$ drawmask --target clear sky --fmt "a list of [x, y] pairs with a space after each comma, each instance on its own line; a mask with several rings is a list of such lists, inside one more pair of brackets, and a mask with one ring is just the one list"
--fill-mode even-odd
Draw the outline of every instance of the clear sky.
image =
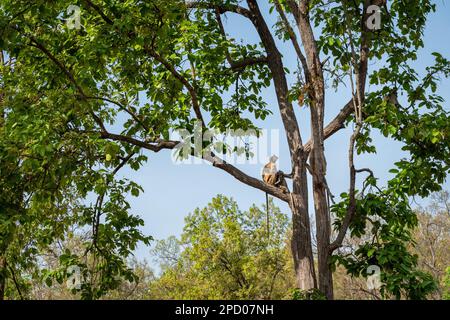
[[[179, 165], [173, 164], [170, 151], [162, 151], [157, 154], [148, 152], [149, 162], [137, 172], [124, 168], [121, 174], [139, 183], [146, 191], [137, 198], [129, 197], [133, 212], [139, 214], [145, 221], [144, 233], [158, 239], [164, 239], [171, 235], [178, 235], [182, 232], [185, 216], [197, 207], [203, 207], [218, 193], [234, 198], [238, 203], [241, 209], [245, 210], [254, 203], [261, 205], [265, 203], [265, 194], [261, 191], [242, 184], [227, 173], [206, 164], [198, 165]], [[420, 61], [414, 66], [421, 71], [434, 62], [430, 52], [441, 52], [446, 58], [450, 58], [450, 1], [437, 0], [438, 11], [430, 16], [425, 36], [425, 49], [421, 50], [418, 56]], [[347, 157], [348, 143], [351, 127], [339, 132], [326, 141], [325, 149], [327, 154], [328, 172], [327, 179], [333, 194], [338, 195], [348, 189], [348, 168]], [[356, 161], [357, 167], [371, 167], [382, 186], [390, 177], [389, 171], [395, 162], [407, 156], [401, 149], [401, 144], [389, 141], [377, 133], [374, 140], [378, 151], [377, 155], [357, 156]], [[286, 172], [290, 172], [290, 163], [281, 121], [278, 111], [273, 87], [264, 92], [263, 97], [274, 113], [263, 122], [255, 122], [259, 127], [269, 129], [280, 129], [280, 153], [279, 168]], [[225, 28], [232, 37], [239, 39], [244, 35], [247, 42], [257, 43], [258, 39], [253, 27], [243, 19], [234, 15], [228, 15], [225, 21]], [[331, 120], [349, 99], [350, 93], [346, 90], [334, 91], [329, 89], [327, 97], [326, 119]], [[295, 70], [296, 64], [295, 54], [288, 44], [280, 44], [285, 64], [291, 71]], [[309, 137], [308, 110], [301, 111], [298, 106], [295, 106], [305, 142]], [[247, 164], [237, 166], [251, 176], [259, 177], [261, 172], [261, 164]], [[442, 80], [439, 93], [447, 100], [446, 106], [450, 106], [450, 80]], [[140, 246], [136, 253], [138, 258], [151, 260], [148, 247]], [[289, 214], [288, 206], [276, 199], [275, 203]], [[269, 25], [273, 25], [276, 17], [266, 14]], [[267, 13], [267, 1], [259, 1], [263, 9]], [[414, 199], [419, 203], [425, 203], [424, 199]], [[450, 189], [448, 180], [444, 188]]]

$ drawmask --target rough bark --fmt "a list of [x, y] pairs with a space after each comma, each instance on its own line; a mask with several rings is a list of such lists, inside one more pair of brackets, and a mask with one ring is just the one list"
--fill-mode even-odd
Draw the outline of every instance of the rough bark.
[[306, 171], [302, 170], [302, 174], [300, 178], [301, 182], [300, 183], [299, 190], [295, 190], [292, 194], [292, 199], [290, 206], [292, 213], [292, 227], [291, 248], [296, 276], [297, 286], [302, 290], [308, 290], [317, 287], [317, 283], [312, 249], [312, 245], [308, 205], [308, 195]]
[[308, 73], [310, 77], [307, 86], [309, 88], [311, 123], [311, 133], [312, 139], [310, 161], [312, 172], [314, 204], [316, 220], [316, 224], [318, 267], [318, 286], [320, 291], [325, 294], [328, 299], [333, 299], [332, 271], [329, 262], [328, 248], [330, 243], [331, 225], [327, 196], [327, 191], [325, 179], [326, 171], [326, 164], [324, 150], [324, 122], [325, 100], [325, 87], [322, 66], [317, 45], [309, 18], [309, 1], [303, 0], [298, 3], [294, 1], [287, 1], [296, 21], [302, 41], [307, 62]]
[[309, 290], [316, 287], [316, 282], [311, 242], [310, 225], [308, 210], [308, 192], [306, 174], [306, 169], [304, 153], [302, 149], [302, 141], [298, 124], [293, 108], [292, 103], [288, 100], [289, 92], [281, 55], [276, 45], [272, 35], [262, 15], [256, 0], [246, 0], [251, 13], [251, 19], [261, 39], [267, 53], [268, 61], [268, 65], [272, 74], [281, 116], [285, 130], [289, 147], [292, 166], [292, 170], [293, 186], [291, 196], [290, 206], [292, 211], [292, 232], [291, 246], [298, 286], [302, 290]]

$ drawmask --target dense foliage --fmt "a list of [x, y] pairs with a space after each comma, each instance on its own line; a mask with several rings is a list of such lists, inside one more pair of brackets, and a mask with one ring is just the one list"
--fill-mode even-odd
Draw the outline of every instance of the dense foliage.
[[[163, 263], [172, 262], [172, 264], [163, 268], [163, 273], [155, 285], [161, 299], [279, 299], [288, 295], [292, 275], [288, 250], [286, 245], [288, 220], [271, 202], [269, 208], [269, 226], [266, 217], [266, 211], [254, 206], [247, 211], [240, 211], [235, 201], [220, 196], [213, 199], [207, 207], [196, 210], [186, 218], [186, 223], [180, 240], [172, 238], [165, 242], [160, 242], [155, 249], [155, 253]], [[178, 250], [174, 250], [174, 244], [178, 246]], [[168, 251], [173, 254], [167, 255]]]

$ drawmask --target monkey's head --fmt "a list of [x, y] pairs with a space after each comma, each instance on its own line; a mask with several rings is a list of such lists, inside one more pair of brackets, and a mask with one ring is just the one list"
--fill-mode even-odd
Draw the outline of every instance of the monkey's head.
[[276, 163], [278, 159], [279, 158], [275, 155], [272, 155], [270, 159], [271, 164], [272, 163]]

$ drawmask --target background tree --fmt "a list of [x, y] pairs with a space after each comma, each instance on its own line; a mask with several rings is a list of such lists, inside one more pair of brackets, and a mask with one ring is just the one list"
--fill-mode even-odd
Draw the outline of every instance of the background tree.
[[422, 270], [429, 272], [439, 285], [437, 291], [432, 294], [435, 299], [442, 299], [450, 287], [445, 282], [446, 270], [450, 265], [450, 253], [448, 249], [450, 245], [450, 199], [448, 190], [433, 194], [431, 204], [425, 208], [418, 208], [418, 220], [419, 224], [413, 235], [414, 243], [412, 252], [418, 256], [418, 267]]
[[[134, 274], [130, 281], [121, 281], [117, 286], [108, 288], [100, 299], [291, 299], [324, 299], [323, 295], [317, 291], [304, 292], [295, 289], [296, 283], [289, 248], [290, 233], [287, 217], [270, 201], [271, 227], [275, 227], [274, 238], [267, 238], [266, 208], [251, 207], [248, 211], [241, 212], [233, 200], [218, 195], [204, 208], [196, 210], [186, 218], [186, 224], [180, 240], [173, 236], [157, 242], [152, 250], [152, 254], [160, 264], [158, 276], [147, 263], [134, 258], [127, 261], [126, 266]], [[434, 284], [440, 284], [427, 298], [442, 299], [448, 296], [448, 273], [445, 267], [449, 265], [447, 246], [449, 232], [439, 215], [446, 214], [446, 191], [435, 195], [430, 206], [417, 212], [419, 224], [413, 232], [414, 240], [409, 246], [413, 254], [417, 254], [419, 271], [428, 271], [435, 281], [418, 283], [410, 282], [411, 276], [394, 269], [384, 272], [381, 287], [377, 289], [369, 288], [366, 275], [355, 272], [355, 268], [338, 266], [334, 274], [334, 283], [336, 299], [388, 299], [394, 297], [395, 290], [388, 288], [397, 279], [401, 280], [393, 288], [400, 291], [400, 298], [417, 297], [417, 292], [434, 290]], [[65, 279], [60, 283], [54, 281], [48, 286], [46, 278], [61, 279], [65, 269], [64, 260], [60, 258], [68, 251], [85, 259], [91, 277], [90, 288], [99, 288], [102, 271], [97, 265], [102, 260], [95, 260], [95, 256], [85, 254], [85, 244], [91, 237], [88, 232], [71, 228], [64, 241], [59, 240], [48, 246], [39, 247], [36, 264], [31, 264], [31, 273], [17, 267], [23, 297], [35, 299], [80, 299], [85, 292], [73, 291]], [[368, 226], [368, 231], [360, 237], [346, 236], [341, 249], [349, 262], [351, 258], [356, 267], [360, 257], [359, 247], [365, 243], [373, 243], [372, 226]], [[392, 256], [388, 260], [400, 259], [396, 253], [387, 252]], [[16, 297], [17, 291], [10, 289], [9, 298]], [[405, 268], [404, 264], [390, 264], [394, 267]], [[384, 248], [376, 254], [388, 251]], [[415, 256], [405, 253], [410, 259]]]
[[[404, 250], [416, 218], [408, 203], [408, 196], [426, 196], [439, 189], [449, 170], [449, 118], [436, 91], [439, 76], [450, 74], [450, 63], [438, 53], [434, 54], [436, 62], [422, 76], [410, 66], [423, 44], [423, 32], [428, 15], [436, 8], [429, 0], [393, 1], [381, 9], [383, 16], [381, 29], [375, 32], [367, 27], [369, 1], [272, 0], [269, 7], [279, 18], [279, 23], [270, 27], [257, 1], [218, 0], [180, 1], [62, 1], [49, 5], [44, 1], [4, 1], [0, 6], [1, 48], [13, 59], [14, 72], [6, 72], [2, 93], [7, 125], [18, 133], [25, 130], [45, 136], [51, 133], [72, 137], [71, 144], [76, 151], [91, 145], [96, 155], [88, 162], [114, 171], [127, 163], [136, 170], [146, 159], [140, 152], [145, 149], [155, 152], [176, 147], [180, 143], [169, 139], [169, 130], [182, 128], [194, 133], [195, 123], [200, 123], [202, 130], [256, 129], [252, 120], [266, 117], [270, 112], [261, 95], [261, 90], [273, 83], [278, 103], [277, 110], [284, 127], [291, 160], [291, 189], [289, 193], [249, 176], [211, 151], [202, 154], [194, 153], [247, 185], [257, 188], [288, 203], [292, 212], [292, 230], [291, 249], [298, 287], [303, 290], [318, 288], [329, 298], [333, 298], [332, 261], [338, 261], [354, 272], [362, 273], [369, 262], [385, 266], [388, 275], [395, 260], [384, 260], [385, 255], [394, 252], [408, 268], [402, 274], [409, 277], [407, 283], [418, 282], [415, 298], [427, 293], [426, 276], [413, 272], [415, 261]], [[354, 154], [376, 152], [371, 143], [371, 130], [379, 130], [388, 138], [402, 142], [410, 157], [397, 163], [387, 187], [373, 192], [358, 191], [356, 175], [363, 173], [371, 174], [363, 187], [377, 187], [370, 170], [356, 166]], [[350, 179], [347, 191], [335, 207], [337, 236], [333, 238], [329, 200], [331, 196], [326, 180], [325, 140], [350, 123], [355, 127], [350, 139], [348, 157]], [[363, 244], [357, 261], [349, 261], [338, 251], [348, 230], [353, 235], [364, 232], [366, 222], [379, 219], [383, 222], [373, 225], [381, 240], [376, 244]], [[228, 37], [222, 19], [225, 14], [237, 14], [250, 22], [259, 35], [260, 43], [256, 45], [241, 43]], [[67, 179], [81, 190], [81, 198], [91, 191], [97, 192], [100, 205], [109, 189], [111, 172], [93, 171], [91, 175]], [[331, 123], [325, 124], [326, 90], [332, 84], [349, 97]], [[291, 86], [276, 36], [290, 44], [299, 62], [298, 81]], [[112, 235], [122, 240], [123, 226], [118, 226], [117, 216], [126, 215], [127, 205], [110, 205], [120, 213], [107, 212], [111, 225], [99, 228], [108, 240]], [[303, 139], [294, 109], [296, 102], [309, 109], [311, 134], [309, 142]], [[82, 29], [68, 28], [63, 21], [68, 18], [66, 8], [75, 3], [83, 10]], [[314, 199], [318, 264], [316, 269], [313, 256], [308, 198], [311, 191]], [[398, 296], [403, 279], [391, 279], [392, 283], [386, 288]], [[99, 211], [95, 209], [88, 213], [90, 221], [98, 221]], [[129, 250], [116, 243], [111, 249], [127, 254]], [[118, 192], [112, 191], [109, 198], [124, 203]], [[47, 153], [50, 148], [43, 138], [38, 145]], [[27, 111], [41, 120], [28, 123]], [[128, 216], [127, 221], [133, 228], [140, 223]], [[13, 111], [21, 117], [13, 122], [8, 114]], [[127, 190], [138, 194], [137, 186], [130, 185]], [[308, 187], [307, 172], [312, 176], [312, 187]], [[138, 95], [146, 94], [147, 100], [141, 103]], [[145, 239], [133, 232], [134, 240]], [[232, 99], [225, 103], [227, 94]]]
[[[143, 300], [151, 298], [150, 291], [152, 284], [156, 278], [152, 269], [145, 260], [142, 262], [132, 257], [126, 264], [129, 271], [133, 273], [131, 280], [123, 280], [113, 288], [110, 288], [99, 298], [105, 300], [109, 299], [120, 300]], [[72, 290], [72, 287], [66, 283], [72, 279], [69, 273], [69, 277], [65, 278], [61, 283], [54, 281], [50, 285], [38, 278], [29, 283], [28, 298], [40, 300], [70, 300], [83, 298], [82, 292]], [[40, 268], [47, 270], [65, 270], [60, 262], [60, 249], [50, 248], [50, 250], [40, 252], [42, 259], [39, 265]], [[82, 238], [76, 237], [57, 246], [61, 245], [65, 248], [70, 248], [72, 251], [83, 250]], [[95, 265], [91, 260], [90, 269], [91, 275], [96, 279], [102, 279], [99, 276], [100, 272], [96, 272]], [[90, 285], [97, 289], [99, 283], [95, 283]], [[69, 242], [72, 245], [68, 246]]]
[[[445, 275], [450, 261], [447, 248], [450, 234], [448, 226], [448, 192], [444, 191], [432, 194], [430, 205], [424, 208], [419, 206], [415, 211], [419, 222], [412, 232], [412, 239], [408, 245], [408, 249], [411, 253], [410, 258], [417, 260], [417, 271], [429, 273], [433, 278], [434, 286], [431, 280], [421, 283], [431, 287], [436, 286], [436, 290], [430, 290], [430, 295], [426, 296], [431, 299], [442, 299], [448, 289], [448, 284], [445, 283]], [[337, 268], [335, 283], [336, 289], [336, 297], [346, 299], [380, 299], [388, 297], [394, 293], [390, 290], [386, 291], [380, 290], [369, 290], [367, 284], [367, 279], [362, 277], [356, 277], [357, 273], [350, 272], [347, 276], [341, 266]], [[356, 257], [358, 254], [357, 249], [364, 243], [371, 242], [374, 236], [371, 231], [373, 227], [369, 225], [369, 229], [362, 238], [348, 236], [345, 238], [343, 248], [348, 256]], [[420, 287], [418, 283], [411, 283], [411, 286], [406, 283], [400, 292], [403, 298], [407, 297]], [[385, 278], [398, 276], [402, 274], [402, 270], [396, 270], [394, 274], [385, 273]], [[392, 259], [397, 259], [397, 254], [388, 253], [392, 255]], [[405, 265], [398, 264], [404, 269]], [[381, 250], [377, 250], [379, 255]], [[375, 252], [369, 256], [374, 256]], [[408, 279], [403, 276], [402, 279]]]
[[[117, 285], [121, 279], [133, 277], [124, 261], [134, 250], [138, 241], [148, 242], [150, 238], [142, 234], [138, 229], [143, 223], [140, 218], [129, 213], [129, 206], [125, 199], [126, 193], [139, 194], [139, 186], [124, 179], [115, 179], [115, 175], [123, 166], [122, 161], [111, 169], [104, 166], [105, 154], [97, 149], [99, 145], [83, 139], [77, 134], [69, 132], [65, 126], [73, 115], [61, 113], [54, 107], [64, 100], [57, 92], [58, 86], [45, 92], [28, 81], [31, 70], [10, 53], [1, 52], [0, 97], [1, 122], [0, 128], [0, 299], [26, 299], [34, 281], [45, 280], [49, 285], [53, 279], [63, 283], [68, 268], [77, 265], [86, 275], [90, 270], [84, 261], [88, 258], [103, 262], [95, 264], [100, 279], [94, 284], [87, 283], [82, 289], [84, 298], [98, 298]], [[58, 242], [64, 241], [75, 227], [87, 231], [89, 236], [83, 244], [84, 252], [79, 248], [78, 255], [68, 250], [60, 253], [61, 270], [44, 270], [40, 267], [41, 255]], [[89, 196], [97, 200], [93, 202], [88, 200]]]
[[287, 297], [294, 283], [287, 242], [288, 219], [271, 201], [269, 205], [271, 234], [269, 238], [267, 232], [266, 210], [253, 206], [247, 211], [240, 211], [236, 202], [223, 196], [217, 196], [204, 209], [197, 209], [186, 218], [186, 223], [180, 240], [171, 238], [158, 244], [154, 253], [162, 262], [162, 274], [152, 285], [152, 295], [158, 299], [279, 299]]

